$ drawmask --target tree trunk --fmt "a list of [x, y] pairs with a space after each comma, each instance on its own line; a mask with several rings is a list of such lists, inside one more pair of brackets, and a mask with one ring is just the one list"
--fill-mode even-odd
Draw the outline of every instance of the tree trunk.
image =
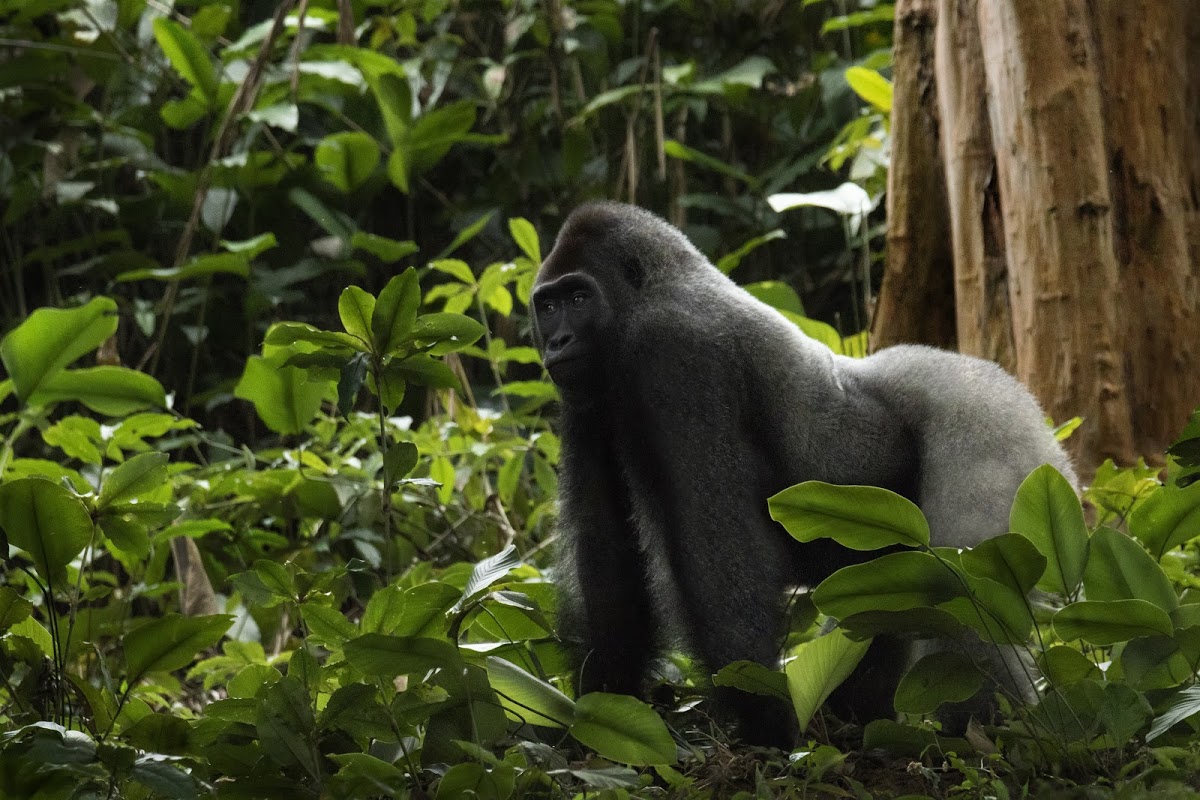
[[[949, 349], [955, 347], [955, 325], [953, 271], [945, 180], [940, 168], [939, 127], [934, 75], [936, 0], [900, 0], [895, 7], [894, 60], [892, 166], [888, 175], [887, 202], [887, 259], [884, 278], [872, 321], [872, 346], [876, 349], [903, 342], [920, 341]], [[921, 315], [911, 313], [915, 309], [925, 309]], [[897, 124], [898, 116], [904, 115], [903, 124]]]
[[[1025, 381], [1057, 420], [1080, 414], [1086, 421], [1069, 443], [1085, 475], [1107, 456], [1126, 464], [1141, 454], [1157, 461], [1200, 399], [1200, 292], [1195, 271], [1200, 259], [1200, 69], [1194, 54], [1200, 44], [1200, 5], [1187, 0], [1160, 2], [1108, 2], [1104, 0], [939, 0], [934, 71], [940, 119], [941, 164], [930, 163], [910, 146], [894, 148], [893, 175], [922, 188], [939, 176], [945, 180], [956, 295], [957, 343], [962, 351], [996, 360]], [[929, 310], [909, 306], [906, 313], [877, 317], [874, 332], [880, 341], [938, 341], [941, 324]], [[902, 247], [893, 257], [890, 240], [886, 280], [932, 286], [938, 276], [910, 274], [942, 269], [934, 258], [922, 262]], [[896, 103], [901, 104], [900, 87], [923, 73], [899, 45], [908, 25], [897, 4]], [[925, 131], [913, 112], [896, 107], [892, 130], [897, 143]], [[903, 226], [906, 206], [919, 202], [919, 193], [892, 186]]]

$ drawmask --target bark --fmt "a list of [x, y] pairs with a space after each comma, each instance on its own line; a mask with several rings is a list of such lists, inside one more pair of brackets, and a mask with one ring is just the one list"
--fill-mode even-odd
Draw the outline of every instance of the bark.
[[900, 0], [895, 7], [892, 166], [888, 175], [887, 202], [888, 225], [885, 274], [872, 321], [871, 340], [873, 350], [903, 342], [919, 342], [947, 348], [955, 347], [955, 305], [946, 188], [941, 166], [938, 113], [934, 73], [934, 33], [938, 0]]
[[1132, 415], [1122, 353], [1125, 324], [1116, 299], [1122, 282], [1115, 253], [1113, 201], [1109, 188], [1097, 55], [1086, 0], [979, 0], [978, 16], [1003, 218], [1018, 376], [1058, 415], [1081, 414], [1086, 422], [1071, 440], [1072, 449], [1088, 461], [1109, 456], [1126, 463], [1134, 458]]
[[1187, 412], [1200, 400], [1200, 344], [1199, 340], [1196, 236], [1198, 228], [1197, 186], [1200, 182], [1195, 108], [1195, 42], [1189, 42], [1188, 18], [1199, 18], [1193, 0], [1129, 4], [1091, 2], [1102, 87], [1102, 116], [1106, 123], [1107, 176], [1111, 191], [1119, 293], [1125, 325], [1120, 354], [1127, 387], [1135, 452], [1159, 454], [1178, 433]]
[[1006, 253], [987, 104], [987, 90], [975, 0], [939, 0], [936, 61], [937, 92], [942, 124], [942, 152], [949, 205], [955, 287], [957, 303], [956, 328], [959, 351], [995, 361], [1011, 371], [1016, 371], [1015, 351], [1008, 291]]

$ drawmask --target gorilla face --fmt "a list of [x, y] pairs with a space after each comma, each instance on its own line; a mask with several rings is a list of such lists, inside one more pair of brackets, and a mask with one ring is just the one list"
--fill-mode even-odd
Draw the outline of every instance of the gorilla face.
[[583, 391], [601, 385], [604, 379], [603, 342], [609, 339], [613, 315], [612, 308], [598, 282], [591, 276], [581, 272], [570, 272], [551, 281], [537, 285], [532, 296], [532, 305], [535, 310], [537, 334], [542, 347], [543, 361], [553, 381], [562, 389], [573, 392]]

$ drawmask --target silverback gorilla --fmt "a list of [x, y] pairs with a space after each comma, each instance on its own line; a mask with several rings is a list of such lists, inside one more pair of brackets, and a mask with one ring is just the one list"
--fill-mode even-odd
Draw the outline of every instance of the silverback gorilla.
[[[561, 435], [560, 542], [557, 561], [560, 631], [573, 651], [579, 690], [639, 694], [654, 649], [675, 636], [714, 670], [739, 659], [777, 665], [787, 587], [814, 586], [834, 570], [865, 558], [827, 540], [801, 545], [768, 517], [767, 497], [805, 480], [880, 486], [916, 502], [929, 520], [934, 545], [970, 546], [1007, 530], [1009, 509], [1019, 484], [1032, 469], [1049, 462], [1074, 481], [1067, 457], [1045, 425], [1038, 405], [1022, 386], [991, 362], [920, 346], [894, 346], [862, 360], [837, 356], [725, 277], [677, 229], [645, 210], [612, 202], [582, 206], [569, 217], [537, 277], [532, 295], [537, 343], [562, 398]], [[877, 640], [856, 674], [860, 682], [841, 711], [864, 720], [891, 714], [891, 694], [909, 658], [902, 643]], [[718, 701], [736, 712], [743, 737], [752, 742], [788, 744], [792, 717], [782, 703], [732, 690], [718, 690]], [[991, 661], [1011, 668], [1016, 652], [992, 650]]]

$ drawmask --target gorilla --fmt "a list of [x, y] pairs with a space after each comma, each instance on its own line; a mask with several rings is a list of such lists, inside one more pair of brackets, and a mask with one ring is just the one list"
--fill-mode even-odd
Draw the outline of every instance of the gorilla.
[[[720, 273], [675, 227], [641, 208], [608, 202], [582, 206], [569, 216], [536, 278], [531, 298], [536, 339], [546, 368], [561, 394], [560, 520], [557, 562], [560, 632], [576, 664], [578, 690], [640, 694], [651, 657], [663, 645], [679, 641], [713, 671], [740, 659], [776, 667], [785, 624], [784, 599], [789, 586], [814, 586], [837, 569], [870, 557], [825, 540], [801, 545], [769, 518], [767, 497], [806, 480], [885, 487], [915, 501], [928, 519], [934, 545], [970, 546], [1007, 531], [1010, 506], [1019, 485], [1032, 469], [1049, 462], [1074, 481], [1070, 464], [1029, 392], [994, 363], [922, 346], [893, 346], [861, 360], [836, 355]], [[852, 680], [857, 688], [840, 694], [848, 713], [863, 720], [892, 715], [890, 697], [911, 656], [900, 641], [884, 644], [878, 636]], [[718, 689], [718, 703], [735, 711], [745, 740], [786, 746], [794, 734], [794, 715], [782, 703], [730, 689]]]

